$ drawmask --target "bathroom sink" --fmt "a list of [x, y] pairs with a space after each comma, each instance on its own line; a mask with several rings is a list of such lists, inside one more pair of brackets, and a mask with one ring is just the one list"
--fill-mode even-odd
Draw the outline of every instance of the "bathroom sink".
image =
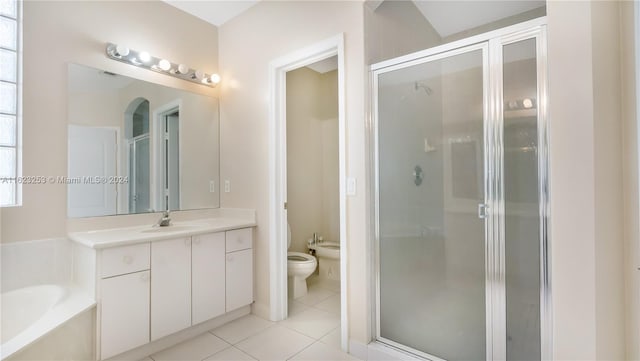
[[324, 242], [316, 245], [315, 250], [316, 248], [316, 254], [320, 257], [324, 257], [337, 260], [340, 258], [340, 244], [336, 242]]
[[170, 226], [167, 226], [163, 227], [155, 226], [151, 228], [142, 230], [141, 232], [144, 233], [166, 233], [186, 231], [194, 230], [198, 228], [198, 226], [196, 225], [174, 225]]

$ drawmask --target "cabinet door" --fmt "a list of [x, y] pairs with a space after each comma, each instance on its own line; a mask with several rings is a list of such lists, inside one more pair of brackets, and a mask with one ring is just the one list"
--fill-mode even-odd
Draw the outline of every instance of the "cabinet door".
[[100, 329], [101, 341], [101, 360], [145, 344], [149, 342], [149, 319], [150, 271], [143, 271], [135, 273], [105, 279], [101, 281], [101, 325]]
[[151, 246], [151, 340], [153, 341], [191, 326], [191, 237], [179, 239], [153, 242]]
[[243, 306], [253, 303], [253, 249], [239, 251], [226, 254], [226, 312], [231, 311]]
[[195, 236], [192, 238], [192, 321], [194, 325], [225, 313], [225, 232]]

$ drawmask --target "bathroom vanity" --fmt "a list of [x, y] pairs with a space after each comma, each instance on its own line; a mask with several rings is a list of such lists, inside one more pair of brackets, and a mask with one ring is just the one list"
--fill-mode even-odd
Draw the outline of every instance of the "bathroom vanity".
[[78, 280], [86, 288], [94, 291], [97, 302], [97, 328], [96, 347], [97, 359], [102, 360], [148, 345], [145, 355], [183, 340], [174, 336], [199, 325], [205, 328], [202, 332], [250, 312], [248, 307], [253, 301], [253, 228], [256, 224], [255, 217], [215, 217], [179, 222], [167, 227], [144, 226], [69, 233], [69, 237], [79, 245], [76, 249], [77, 266], [94, 272], [76, 272], [76, 274], [90, 273], [94, 276]]

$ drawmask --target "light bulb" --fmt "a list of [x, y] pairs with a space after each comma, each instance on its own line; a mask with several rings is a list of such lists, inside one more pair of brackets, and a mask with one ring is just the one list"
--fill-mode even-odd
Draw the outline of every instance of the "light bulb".
[[161, 59], [158, 64], [159, 68], [165, 71], [167, 71], [171, 68], [171, 64], [168, 60], [164, 59]]
[[219, 83], [221, 79], [219, 75], [217, 74], [212, 74], [210, 77], [209, 81], [214, 84], [218, 84]]
[[204, 73], [200, 70], [196, 70], [194, 74], [195, 78], [199, 80], [202, 80], [204, 77]]
[[526, 99], [523, 99], [523, 107], [527, 109], [532, 108], [533, 104], [532, 100], [528, 98], [524, 98]]
[[187, 74], [189, 70], [189, 67], [187, 65], [183, 64], [179, 64], [178, 67], [178, 72], [181, 74]]
[[151, 59], [151, 57], [149, 53], [144, 51], [139, 53], [139, 57], [140, 61], [145, 62], [145, 63], [150, 61]]
[[130, 52], [129, 48], [126, 47], [121, 45], [117, 45], [115, 49], [116, 54], [114, 55], [118, 56], [123, 57], [127, 56]]

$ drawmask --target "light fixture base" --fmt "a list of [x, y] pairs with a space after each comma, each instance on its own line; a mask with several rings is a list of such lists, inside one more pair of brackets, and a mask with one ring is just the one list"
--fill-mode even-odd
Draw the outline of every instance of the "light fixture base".
[[[210, 87], [215, 88], [221, 78], [216, 74], [207, 74], [199, 70], [192, 69], [184, 64], [177, 64], [167, 60], [148, 55], [148, 53], [131, 49], [111, 43], [107, 43], [106, 48], [106, 54], [108, 58], [138, 67], [143, 68], [191, 82]], [[144, 60], [142, 59], [141, 54], [143, 54]]]

